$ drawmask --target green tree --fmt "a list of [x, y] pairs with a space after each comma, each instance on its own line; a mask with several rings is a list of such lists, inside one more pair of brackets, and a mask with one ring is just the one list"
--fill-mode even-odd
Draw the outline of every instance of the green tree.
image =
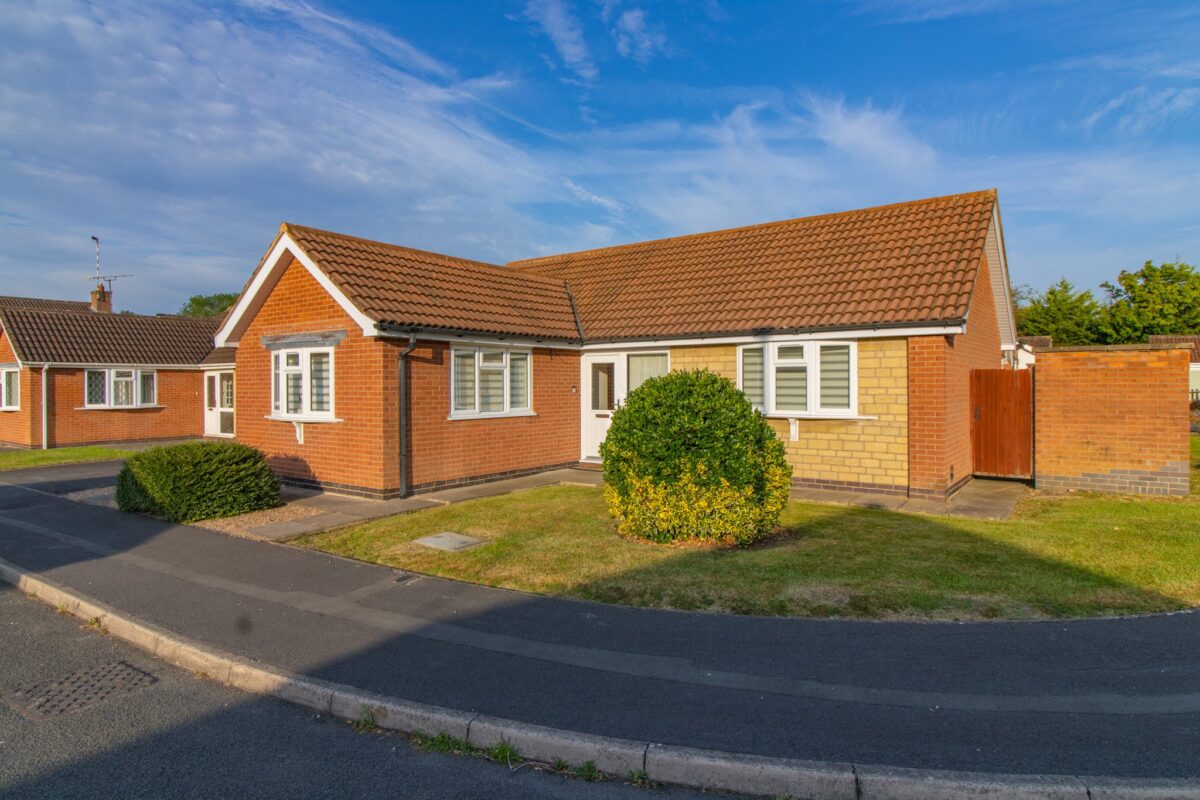
[[192, 295], [179, 310], [179, 314], [186, 316], [199, 317], [214, 317], [218, 316], [231, 306], [237, 299], [239, 294], [224, 292], [205, 295]]
[[1103, 341], [1112, 344], [1143, 342], [1151, 334], [1191, 334], [1200, 331], [1200, 275], [1193, 266], [1185, 263], [1164, 263], [1157, 266], [1149, 260], [1137, 272], [1121, 271], [1116, 283], [1104, 282], [1102, 286], [1109, 297], [1101, 317], [1100, 326]]
[[1098, 339], [1101, 308], [1089, 290], [1079, 291], [1064, 277], [1039, 294], [1022, 285], [1014, 293], [1017, 299], [1017, 321], [1019, 334], [1025, 336], [1039, 335], [1052, 336], [1055, 345], [1083, 345], [1095, 343]]

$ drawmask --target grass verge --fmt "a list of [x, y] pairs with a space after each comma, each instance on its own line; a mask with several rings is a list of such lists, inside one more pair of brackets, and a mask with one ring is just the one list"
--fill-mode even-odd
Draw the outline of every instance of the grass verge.
[[0, 471], [23, 468], [126, 458], [132, 455], [132, 451], [100, 446], [83, 446], [48, 449], [18, 450], [0, 450]]
[[[552, 486], [379, 520], [299, 540], [303, 546], [418, 572], [526, 591], [630, 605], [753, 614], [879, 618], [949, 619], [1077, 617], [1175, 610], [1200, 604], [1200, 436], [1192, 436], [1192, 496], [1181, 500], [1093, 495], [1035, 496], [1022, 503], [1013, 519], [1002, 523], [793, 502], [786, 508], [777, 537], [751, 548], [720, 550], [662, 546], [630, 541], [617, 536], [598, 489]], [[485, 539], [485, 545], [455, 554], [412, 545], [413, 539], [447, 529]]]

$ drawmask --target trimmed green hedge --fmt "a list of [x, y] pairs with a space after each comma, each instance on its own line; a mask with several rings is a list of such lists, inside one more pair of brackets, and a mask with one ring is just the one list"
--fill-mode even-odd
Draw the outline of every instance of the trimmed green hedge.
[[279, 484], [260, 450], [235, 442], [195, 442], [151, 448], [130, 457], [117, 477], [116, 500], [122, 511], [153, 513], [174, 522], [186, 522], [230, 516], [279, 506]]
[[675, 372], [643, 382], [613, 414], [607, 437], [601, 448], [604, 468], [606, 501], [623, 534], [660, 542], [697, 538], [745, 545], [772, 532], [788, 497], [791, 474], [782, 445], [765, 419], [729, 380], [705, 370], [692, 372]]

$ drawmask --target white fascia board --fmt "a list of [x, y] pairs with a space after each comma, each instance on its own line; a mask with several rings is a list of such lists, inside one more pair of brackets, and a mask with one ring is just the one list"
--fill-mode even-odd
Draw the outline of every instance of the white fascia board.
[[581, 349], [586, 352], [615, 350], [622, 351], [649, 348], [721, 344], [747, 344], [786, 341], [852, 340], [874, 338], [900, 338], [916, 336], [956, 335], [965, 333], [965, 324], [918, 326], [908, 327], [847, 329], [801, 333], [781, 333], [733, 336], [695, 336], [687, 338], [644, 339], [586, 344]]
[[[459, 335], [442, 332], [426, 333], [419, 330], [411, 333], [419, 341], [440, 341], [461, 344], [516, 348], [540, 348], [574, 350], [581, 349], [579, 343], [540, 340], [524, 337], [491, 337], [484, 335]], [[409, 331], [377, 331], [379, 337], [406, 339], [411, 335]]]
[[265, 301], [264, 291], [269, 292], [277, 282], [282, 270], [290, 263], [287, 256], [294, 257], [360, 328], [364, 336], [377, 336], [378, 332], [375, 321], [359, 310], [298, 245], [286, 232], [281, 235], [248, 288], [243, 294], [213, 340], [216, 347], [236, 346], [238, 340], [230, 338], [239, 335], [238, 328], [247, 314], [258, 310]]
[[184, 371], [200, 371], [208, 368], [207, 366], [195, 364], [158, 364], [136, 363], [108, 363], [86, 362], [54, 362], [28, 362], [24, 366], [33, 367], [43, 367], [53, 369], [90, 369], [94, 370], [125, 369]]
[[1014, 344], [1018, 339], [1016, 327], [1016, 315], [1013, 303], [1005, 246], [999, 212], [999, 203], [997, 199], [993, 207], [992, 223], [994, 227], [997, 241], [997, 248], [999, 253], [1000, 267], [1002, 273], [1003, 297], [996, 299], [1002, 301], [1008, 310], [1007, 337], [1001, 336]]

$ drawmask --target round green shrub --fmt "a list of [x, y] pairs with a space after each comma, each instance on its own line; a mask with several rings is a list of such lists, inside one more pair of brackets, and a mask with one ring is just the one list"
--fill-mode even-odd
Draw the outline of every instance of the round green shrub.
[[607, 437], [601, 447], [607, 505], [623, 534], [662, 543], [690, 539], [747, 544], [770, 533], [776, 527], [789, 493], [791, 475], [782, 445], [765, 419], [728, 379], [704, 370], [691, 372], [675, 372], [642, 383], [613, 414]]
[[279, 506], [279, 484], [260, 450], [235, 442], [192, 442], [176, 445], [151, 448], [130, 457], [117, 477], [116, 498], [119, 508], [124, 511], [153, 513], [174, 522], [185, 522], [229, 516]]

